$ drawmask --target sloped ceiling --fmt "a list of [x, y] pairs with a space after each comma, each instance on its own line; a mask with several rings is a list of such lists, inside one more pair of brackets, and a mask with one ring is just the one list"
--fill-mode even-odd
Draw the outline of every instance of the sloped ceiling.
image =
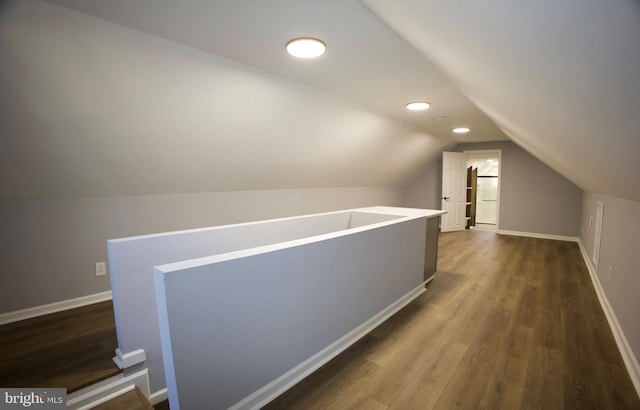
[[585, 190], [603, 193], [640, 201], [640, 16], [640, 3], [633, 0], [611, 0], [519, 1], [497, 0], [478, 1], [416, 0], [363, 0], [367, 5], [411, 44], [447, 73], [460, 90], [493, 120], [514, 141]]
[[[3, 148], [0, 152], [0, 192], [3, 198], [101, 196], [282, 188], [356, 186], [403, 186], [444, 148], [462, 141], [507, 139], [494, 123], [450, 83], [447, 77], [358, 1], [247, 1], [67, 0], [52, 1], [23, 0], [4, 2], [0, 20], [0, 121]], [[330, 47], [326, 55], [315, 61], [302, 61], [286, 55], [283, 47], [290, 38], [309, 35], [322, 38]], [[425, 98], [434, 105], [423, 114], [405, 110], [406, 102]], [[473, 128], [469, 135], [455, 138], [450, 129], [461, 124]]]
[[[509, 138], [584, 189], [640, 201], [639, 134], [637, 108], [640, 104], [640, 85], [636, 73], [640, 63], [640, 22], [638, 4], [631, 0], [542, 2], [411, 0], [251, 0], [181, 1], [157, 0], [19, 0], [2, 2], [0, 13], [0, 123], [2, 139], [0, 154], [0, 198], [124, 195], [254, 189], [347, 186], [403, 186], [443, 149], [461, 142], [500, 140]], [[327, 42], [328, 53], [316, 61], [299, 61], [283, 53], [285, 42], [299, 36], [315, 36]], [[407, 112], [405, 102], [420, 99], [433, 103], [425, 113]], [[454, 126], [469, 126], [473, 132], [461, 137], [450, 133]]]

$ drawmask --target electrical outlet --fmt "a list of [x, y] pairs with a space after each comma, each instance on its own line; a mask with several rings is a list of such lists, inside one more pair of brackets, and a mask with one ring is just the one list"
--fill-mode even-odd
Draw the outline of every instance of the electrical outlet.
[[612, 268], [613, 267], [609, 266], [608, 271], [608, 280], [611, 280], [612, 272]]
[[102, 276], [106, 275], [106, 263], [104, 262], [99, 262], [95, 264], [95, 275], [98, 276]]

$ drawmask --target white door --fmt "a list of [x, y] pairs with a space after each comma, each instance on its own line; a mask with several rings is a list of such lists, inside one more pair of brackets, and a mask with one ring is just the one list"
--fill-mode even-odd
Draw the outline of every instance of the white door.
[[442, 204], [442, 209], [448, 212], [441, 217], [441, 232], [447, 232], [464, 230], [466, 225], [466, 162], [464, 153], [450, 152], [443, 152]]

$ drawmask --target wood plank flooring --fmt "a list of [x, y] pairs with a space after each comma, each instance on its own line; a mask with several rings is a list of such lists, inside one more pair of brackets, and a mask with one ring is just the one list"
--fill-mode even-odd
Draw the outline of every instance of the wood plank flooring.
[[629, 378], [576, 243], [499, 235], [490, 232], [466, 231], [440, 234], [438, 272], [428, 291], [343, 353], [269, 404], [266, 409], [478, 409], [640, 409], [640, 400]]
[[0, 387], [62, 387], [72, 392], [121, 372], [112, 361], [117, 345], [112, 301], [107, 301], [83, 307], [12, 323], [0, 326]]
[[96, 410], [154, 410], [154, 407], [149, 402], [142, 392], [136, 387], [134, 389], [107, 402], [101, 404], [92, 408]]
[[[269, 404], [266, 409], [519, 409], [640, 409], [640, 401], [632, 385], [594, 291], [576, 243], [496, 235], [489, 232], [465, 231], [440, 234], [438, 272], [428, 291], [340, 355]], [[66, 387], [73, 390], [118, 372], [111, 360], [116, 344], [112, 305], [107, 302], [7, 325], [0, 327], [0, 387]], [[169, 409], [166, 401], [153, 406], [157, 409]], [[111, 403], [112, 408], [125, 408], [129, 405]], [[130, 395], [122, 400], [135, 399]]]

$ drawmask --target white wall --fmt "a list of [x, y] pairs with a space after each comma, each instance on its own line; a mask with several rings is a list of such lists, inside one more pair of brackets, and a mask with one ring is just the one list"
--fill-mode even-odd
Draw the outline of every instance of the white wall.
[[107, 261], [107, 239], [167, 231], [233, 223], [376, 205], [402, 206], [403, 190], [390, 188], [325, 188], [311, 189], [220, 192], [210, 193], [88, 198], [0, 200], [0, 272], [0, 288], [2, 292], [0, 299], [0, 314], [110, 290], [109, 276], [95, 277], [95, 262]]
[[[171, 407], [186, 409], [228, 408], [249, 395], [254, 397], [238, 408], [256, 408], [275, 397], [346, 348], [424, 291], [424, 273], [426, 218], [409, 211], [404, 218], [399, 209], [394, 219], [382, 223], [324, 234], [320, 239], [309, 237], [192, 260], [158, 266], [154, 271], [166, 379]], [[279, 235], [282, 228], [294, 239], [300, 233], [299, 226], [318, 226], [318, 220], [327, 216], [315, 216], [294, 221], [286, 220], [226, 229], [213, 235], [236, 236], [235, 230], [254, 231], [263, 239]], [[165, 242], [173, 239], [164, 237], [119, 244], [124, 259], [136, 265], [137, 252], [126, 255], [132, 247], [143, 250], [142, 259], [158, 257], [156, 247], [145, 242]]]

